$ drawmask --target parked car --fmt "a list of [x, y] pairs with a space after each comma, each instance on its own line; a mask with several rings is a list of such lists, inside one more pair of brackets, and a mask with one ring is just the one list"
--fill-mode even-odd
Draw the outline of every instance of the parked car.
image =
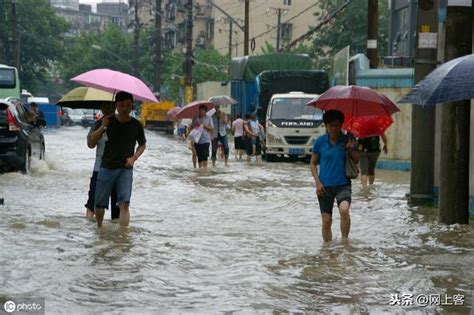
[[4, 100], [0, 100], [0, 170], [20, 170], [24, 173], [29, 173], [31, 158], [35, 157], [40, 159], [44, 159], [45, 153], [45, 143], [41, 128], [46, 125], [46, 121], [41, 118], [37, 118], [33, 124], [28, 123], [26, 110], [22, 103]]
[[88, 127], [93, 126], [96, 120], [96, 115], [97, 111], [96, 110], [88, 109], [84, 109], [83, 111], [83, 115], [81, 121], [81, 125], [84, 127]]
[[68, 115], [71, 121], [71, 125], [81, 125], [84, 114], [84, 109], [70, 109], [72, 110], [68, 110]]
[[72, 120], [69, 114], [72, 110], [71, 108], [65, 107], [61, 109], [60, 117], [61, 125], [62, 126], [72, 126], [73, 124]]

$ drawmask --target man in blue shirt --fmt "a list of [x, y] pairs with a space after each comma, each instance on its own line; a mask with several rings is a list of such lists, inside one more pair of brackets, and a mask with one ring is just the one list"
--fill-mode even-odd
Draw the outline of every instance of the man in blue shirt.
[[[332, 221], [332, 212], [334, 201], [336, 199], [341, 218], [341, 222], [340, 226], [343, 242], [347, 241], [350, 228], [350, 217], [349, 210], [351, 202], [351, 181], [347, 178], [345, 169], [346, 154], [349, 154], [353, 161], [357, 163], [359, 159], [358, 153], [354, 150], [354, 142], [350, 141], [349, 137], [343, 134], [341, 130], [344, 119], [344, 114], [336, 110], [329, 110], [324, 113], [323, 120], [328, 133], [319, 137], [314, 144], [310, 166], [316, 185], [316, 193], [318, 197], [322, 218], [322, 233], [324, 242], [330, 242], [332, 239], [332, 233], [331, 229]], [[318, 175], [318, 164], [321, 166]]]

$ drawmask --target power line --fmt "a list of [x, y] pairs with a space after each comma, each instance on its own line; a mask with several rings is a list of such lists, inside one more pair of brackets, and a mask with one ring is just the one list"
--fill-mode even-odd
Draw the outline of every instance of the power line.
[[[291, 21], [299, 17], [305, 13], [309, 10], [318, 5], [318, 3], [315, 3], [300, 12], [294, 16], [284, 21], [283, 23], [286, 23]], [[261, 33], [251, 38], [253, 39], [257, 39], [262, 37], [278, 28], [278, 26], [273, 26], [273, 27], [264, 32]], [[234, 45], [240, 45], [246, 42], [244, 41], [243, 41], [236, 44]], [[222, 48], [217, 48], [217, 50], [221, 50], [226, 48], [228, 47], [220, 47]]]
[[316, 26], [296, 39], [289, 43], [285, 48], [287, 50], [290, 48], [294, 47], [298, 42], [306, 40], [309, 38], [324, 25], [328, 23], [334, 18], [352, 2], [352, 0], [346, 0], [340, 7], [330, 14], [328, 13], [324, 19]]

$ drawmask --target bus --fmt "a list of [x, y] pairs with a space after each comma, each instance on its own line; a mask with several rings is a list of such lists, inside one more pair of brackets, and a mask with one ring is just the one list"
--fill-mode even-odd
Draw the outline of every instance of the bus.
[[8, 66], [6, 65], [0, 64], [0, 99], [12, 98], [20, 100], [20, 82], [19, 78], [18, 71], [15, 67]]

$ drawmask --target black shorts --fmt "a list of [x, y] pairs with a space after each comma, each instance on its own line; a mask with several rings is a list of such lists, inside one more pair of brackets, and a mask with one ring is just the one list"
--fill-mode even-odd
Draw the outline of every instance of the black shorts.
[[246, 137], [246, 143], [245, 141], [246, 150], [246, 154], [248, 155], [252, 155], [253, 151], [253, 145], [257, 146], [256, 147], [256, 155], [261, 155], [261, 151], [262, 151], [260, 139], [258, 137], [254, 139], [255, 138], [250, 137]]
[[203, 143], [201, 144], [195, 144], [196, 153], [198, 158], [198, 162], [200, 163], [201, 162], [208, 161], [210, 143]]
[[245, 150], [246, 148], [243, 136], [239, 136], [241, 137], [235, 137], [234, 140], [235, 150]]
[[334, 201], [336, 199], [338, 207], [343, 201], [347, 201], [350, 206], [351, 202], [351, 184], [347, 185], [329, 187], [325, 187], [326, 193], [322, 197], [318, 195], [318, 199], [320, 207], [321, 213], [326, 213], [332, 216], [332, 212]]

